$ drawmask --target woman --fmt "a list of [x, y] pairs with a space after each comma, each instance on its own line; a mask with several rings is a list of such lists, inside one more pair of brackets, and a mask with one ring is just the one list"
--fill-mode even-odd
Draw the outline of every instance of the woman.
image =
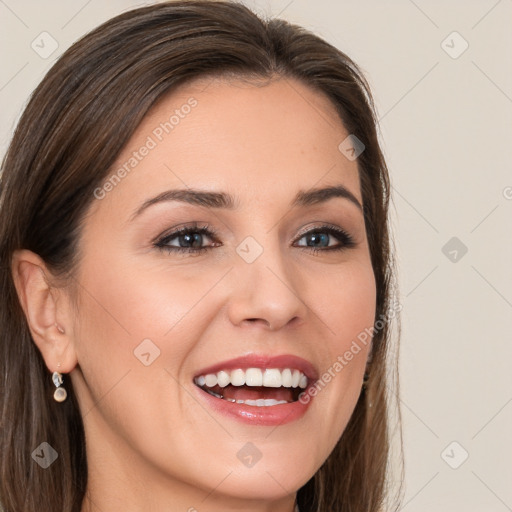
[[307, 31], [280, 20], [263, 21], [242, 5], [228, 2], [180, 1], [139, 8], [116, 17], [85, 36], [62, 55], [35, 91], [20, 121], [3, 164], [0, 212], [0, 252], [4, 298], [0, 307], [2, 364], [0, 500], [5, 512], [46, 510], [91, 511], [376, 511], [384, 508], [389, 446], [386, 365], [390, 321], [399, 309], [392, 299], [394, 273], [388, 228], [389, 177], [377, 138], [371, 94], [361, 72], [346, 55]]

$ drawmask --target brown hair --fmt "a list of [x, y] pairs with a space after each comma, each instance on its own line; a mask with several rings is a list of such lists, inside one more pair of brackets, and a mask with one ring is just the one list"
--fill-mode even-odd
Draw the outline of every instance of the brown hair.
[[[0, 285], [4, 297], [0, 304], [0, 453], [0, 500], [5, 512], [52, 510], [80, 512], [87, 482], [84, 428], [70, 380], [66, 381], [69, 399], [58, 405], [52, 398], [53, 386], [48, 369], [33, 341], [14, 286], [11, 265], [13, 251], [23, 248], [38, 254], [56, 276], [69, 283], [78, 264], [77, 244], [84, 216], [94, 199], [93, 190], [108, 177], [109, 169], [149, 109], [165, 94], [194, 78], [226, 74], [257, 79], [275, 76], [297, 79], [330, 99], [347, 131], [366, 145], [358, 160], [366, 229], [377, 289], [376, 318], [389, 317], [395, 271], [388, 225], [389, 176], [377, 137], [375, 112], [368, 84], [356, 64], [343, 53], [307, 30], [278, 19], [263, 20], [241, 4], [225, 1], [172, 1], [129, 11], [111, 19], [76, 42], [59, 58], [34, 92], [18, 124], [3, 164], [0, 185]], [[332, 453], [313, 477], [297, 492], [300, 512], [374, 512], [382, 508], [386, 491], [390, 439], [388, 414], [387, 365], [390, 330], [387, 323], [373, 335], [371, 374], [367, 389], [362, 392], [348, 424]], [[45, 440], [59, 453], [59, 463], [43, 469], [31, 459], [31, 452]]]

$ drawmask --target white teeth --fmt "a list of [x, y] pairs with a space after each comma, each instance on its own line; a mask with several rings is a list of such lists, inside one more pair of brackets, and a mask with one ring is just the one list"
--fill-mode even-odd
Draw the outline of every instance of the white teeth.
[[217, 381], [219, 386], [222, 387], [226, 387], [230, 382], [230, 376], [227, 372], [223, 371], [221, 371], [217, 373]]
[[254, 406], [261, 407], [277, 405], [287, 403], [289, 403], [285, 400], [263, 399], [253, 400], [247, 399], [249, 400], [237, 400], [237, 403], [245, 403], [243, 404]]
[[205, 386], [211, 388], [217, 386], [224, 388], [230, 384], [234, 386], [262, 386], [272, 388], [277, 388], [281, 387], [290, 388], [295, 388], [299, 387], [303, 389], [307, 387], [308, 381], [307, 377], [300, 371], [296, 369], [286, 368], [282, 370], [273, 368], [266, 369], [254, 368], [249, 368], [246, 370], [240, 369], [230, 370], [221, 370], [220, 372], [197, 376], [194, 381], [200, 388]]
[[217, 376], [214, 374], [207, 374], [205, 377], [205, 382], [206, 386], [211, 387], [213, 387], [217, 385]]
[[274, 387], [276, 388], [281, 387], [282, 383], [281, 372], [277, 369], [266, 369], [263, 375], [263, 386], [268, 387]]
[[263, 384], [263, 377], [261, 369], [257, 368], [250, 368], [246, 370], [246, 385], [249, 386], [262, 386]]
[[234, 386], [241, 386], [245, 384], [245, 372], [241, 369], [238, 369], [231, 371], [231, 384]]
[[294, 370], [292, 376], [292, 387], [296, 388], [299, 384], [300, 378], [301, 376], [301, 372], [297, 370]]
[[290, 369], [284, 369], [281, 373], [281, 383], [283, 387], [292, 387], [292, 373]]
[[208, 393], [217, 398], [222, 399], [235, 403], [261, 407], [274, 406], [274, 405], [285, 404], [290, 403], [285, 400], [265, 399], [261, 399], [253, 400], [249, 399], [245, 400], [237, 400], [230, 398], [225, 398], [217, 393], [210, 390], [207, 390]]

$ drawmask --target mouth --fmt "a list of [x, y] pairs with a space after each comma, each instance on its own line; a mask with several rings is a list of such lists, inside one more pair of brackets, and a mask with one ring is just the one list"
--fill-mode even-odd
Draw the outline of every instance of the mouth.
[[200, 374], [194, 378], [194, 382], [200, 389], [216, 398], [238, 404], [242, 404], [254, 407], [270, 407], [297, 402], [301, 392], [307, 388], [310, 382], [305, 373], [294, 367], [282, 368], [269, 368], [251, 367], [247, 368], [223, 369], [216, 372]]
[[206, 407], [216, 414], [220, 414], [251, 426], [278, 426], [292, 423], [303, 417], [310, 408], [312, 400], [301, 400], [301, 395], [318, 381], [318, 371], [311, 363], [302, 358], [287, 354], [274, 356], [250, 354], [200, 369], [193, 378], [198, 397]]

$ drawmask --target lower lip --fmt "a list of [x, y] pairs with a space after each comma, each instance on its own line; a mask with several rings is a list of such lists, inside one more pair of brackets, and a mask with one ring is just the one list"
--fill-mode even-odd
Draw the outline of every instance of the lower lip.
[[207, 403], [208, 407], [224, 415], [229, 416], [247, 424], [254, 425], [272, 426], [283, 425], [294, 421], [304, 416], [311, 403], [311, 398], [305, 405], [298, 400], [290, 403], [271, 406], [264, 406], [260, 407], [237, 403], [215, 397], [204, 391], [199, 387], [194, 385], [194, 387], [201, 398]]

